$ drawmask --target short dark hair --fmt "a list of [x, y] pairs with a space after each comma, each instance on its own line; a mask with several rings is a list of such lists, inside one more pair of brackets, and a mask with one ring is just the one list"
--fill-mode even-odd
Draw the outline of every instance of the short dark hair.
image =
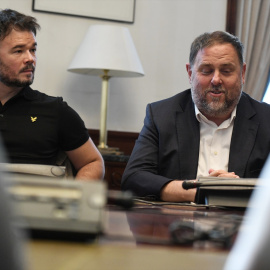
[[216, 44], [223, 44], [227, 43], [232, 44], [236, 51], [239, 59], [240, 65], [243, 66], [244, 60], [243, 55], [244, 47], [240, 40], [235, 36], [227, 32], [221, 31], [216, 31], [212, 32], [207, 32], [199, 36], [195, 39], [191, 45], [189, 58], [189, 62], [191, 66], [193, 66], [197, 55], [199, 51], [206, 47], [210, 47]]
[[8, 36], [13, 29], [15, 30], [22, 31], [30, 31], [34, 33], [35, 36], [37, 31], [39, 28], [40, 30], [40, 26], [37, 22], [36, 18], [29, 16], [27, 16], [14, 10], [10, 9], [5, 9], [0, 11], [0, 40], [2, 40], [7, 36]]

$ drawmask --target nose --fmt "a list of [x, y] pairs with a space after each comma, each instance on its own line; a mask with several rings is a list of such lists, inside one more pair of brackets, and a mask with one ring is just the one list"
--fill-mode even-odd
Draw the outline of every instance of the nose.
[[24, 60], [26, 64], [27, 63], [31, 63], [35, 62], [36, 58], [34, 54], [33, 56], [33, 53], [29, 51], [26, 51]]
[[220, 73], [217, 71], [215, 71], [212, 78], [211, 83], [214, 85], [218, 85], [222, 84], [222, 79], [221, 81]]

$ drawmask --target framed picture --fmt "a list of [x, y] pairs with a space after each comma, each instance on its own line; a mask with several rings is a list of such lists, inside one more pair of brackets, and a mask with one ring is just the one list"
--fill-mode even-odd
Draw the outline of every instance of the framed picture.
[[116, 21], [128, 23], [134, 23], [135, 7], [135, 0], [56, 0], [33, 0], [32, 5], [32, 10], [34, 11], [65, 15], [75, 16], [87, 18], [99, 19], [112, 21]]

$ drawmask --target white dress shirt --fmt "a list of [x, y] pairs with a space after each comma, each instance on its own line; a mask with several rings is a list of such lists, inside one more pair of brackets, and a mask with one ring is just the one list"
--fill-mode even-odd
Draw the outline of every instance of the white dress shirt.
[[197, 120], [200, 122], [200, 145], [198, 166], [197, 173], [197, 177], [202, 176], [207, 176], [210, 174], [208, 172], [210, 168], [216, 170], [220, 169], [228, 171], [228, 166], [230, 146], [235, 116], [236, 116], [236, 107], [233, 111], [230, 118], [226, 120], [219, 126], [218, 126], [213, 122], [207, 119], [198, 109], [195, 104], [195, 112]]

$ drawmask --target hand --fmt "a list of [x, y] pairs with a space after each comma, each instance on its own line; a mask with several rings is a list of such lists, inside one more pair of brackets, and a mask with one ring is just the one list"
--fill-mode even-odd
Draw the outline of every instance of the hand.
[[210, 169], [209, 172], [209, 176], [214, 177], [218, 177], [233, 178], [241, 178], [233, 172], [228, 172], [224, 170], [218, 170]]

